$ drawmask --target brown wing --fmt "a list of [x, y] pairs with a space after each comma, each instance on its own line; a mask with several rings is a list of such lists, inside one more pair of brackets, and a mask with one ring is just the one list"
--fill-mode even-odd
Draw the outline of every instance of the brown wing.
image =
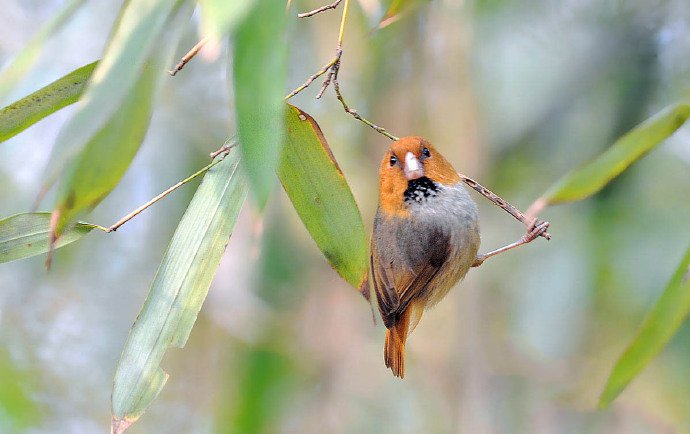
[[443, 266], [449, 255], [450, 247], [450, 238], [441, 234], [432, 234], [424, 245], [417, 245], [410, 253], [417, 255], [414, 266], [405, 261], [385, 260], [376, 243], [372, 243], [370, 262], [373, 286], [378, 302], [379, 308], [383, 321], [387, 328], [394, 326], [409, 304], [415, 297], [422, 296], [431, 289], [430, 285]]

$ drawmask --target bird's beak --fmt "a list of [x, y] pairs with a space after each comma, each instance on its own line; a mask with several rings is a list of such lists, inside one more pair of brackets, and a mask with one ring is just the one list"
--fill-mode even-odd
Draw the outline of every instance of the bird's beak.
[[424, 171], [423, 167], [417, 157], [411, 152], [407, 152], [405, 159], [404, 173], [406, 178], [408, 181], [420, 178], [424, 176]]

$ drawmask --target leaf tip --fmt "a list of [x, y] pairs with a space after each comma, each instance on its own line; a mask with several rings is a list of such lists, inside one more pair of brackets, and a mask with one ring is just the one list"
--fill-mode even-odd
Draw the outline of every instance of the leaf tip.
[[606, 401], [602, 395], [597, 405], [597, 410], [604, 410], [608, 409], [610, 403], [607, 399]]
[[111, 423], [111, 434], [121, 434], [125, 432], [135, 421], [135, 420], [126, 419], [128, 418], [119, 419], [114, 416], [113, 415]]

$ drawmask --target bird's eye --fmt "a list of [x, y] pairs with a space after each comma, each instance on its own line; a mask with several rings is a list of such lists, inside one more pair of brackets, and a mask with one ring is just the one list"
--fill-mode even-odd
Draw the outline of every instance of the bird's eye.
[[422, 150], [422, 154], [425, 158], [429, 158], [431, 155], [430, 150], [426, 147], [425, 146]]
[[391, 155], [389, 162], [391, 167], [396, 165], [398, 161], [397, 157], [395, 155]]

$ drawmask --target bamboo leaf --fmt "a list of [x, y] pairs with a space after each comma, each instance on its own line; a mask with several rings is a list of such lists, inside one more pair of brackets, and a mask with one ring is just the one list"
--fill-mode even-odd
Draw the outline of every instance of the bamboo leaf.
[[675, 334], [687, 318], [690, 311], [690, 247], [682, 260], [664, 291], [645, 319], [637, 335], [616, 363], [608, 379], [600, 398], [599, 404], [600, 408], [607, 407], [662, 349]]
[[7, 140], [39, 121], [53, 113], [77, 101], [81, 96], [98, 62], [94, 62], [75, 70], [50, 84], [0, 110], [0, 142]]
[[[182, 2], [181, 0], [129, 0], [123, 5], [115, 29], [105, 50], [103, 57], [94, 70], [86, 89], [79, 102], [76, 112], [60, 131], [51, 154], [43, 188], [45, 190], [54, 182], [70, 161], [78, 155], [87, 145], [120, 111], [125, 99], [131, 95], [132, 90], [140, 80], [146, 62], [151, 60], [154, 44], [162, 39], [161, 34], [166, 23], [174, 29], [174, 24], [181, 25], [183, 12], [177, 13], [176, 23], [171, 22], [174, 12]], [[167, 57], [168, 47], [176, 44], [177, 38], [163, 38], [165, 48], [159, 56], [169, 62]], [[161, 66], [161, 75], [165, 69]]]
[[38, 32], [21, 52], [14, 58], [12, 62], [0, 75], [0, 101], [4, 99], [9, 92], [21, 81], [26, 74], [33, 66], [41, 53], [43, 47], [46, 40], [62, 27], [62, 26], [84, 2], [84, 0], [73, 0], [69, 2], [48, 21]]
[[253, 195], [259, 210], [263, 208], [275, 183], [274, 175], [280, 155], [280, 149], [284, 141], [284, 109], [283, 94], [286, 82], [287, 44], [285, 40], [286, 18], [285, 3], [273, 0], [257, 0], [254, 7], [239, 27], [235, 35], [234, 56], [234, 92], [239, 139], [243, 165], [252, 187]]
[[[155, 92], [159, 81], [164, 75], [162, 71], [172, 56], [172, 52], [177, 42], [176, 37], [163, 38], [162, 48], [153, 53], [139, 71], [133, 87], [129, 89], [119, 104], [118, 109], [108, 120], [106, 124], [89, 139], [69, 167], [58, 194], [58, 199], [54, 212], [56, 216], [54, 229], [56, 236], [78, 216], [94, 207], [113, 190], [123, 176], [140, 147], [149, 125]], [[170, 24], [174, 28], [189, 19], [192, 9], [189, 5], [179, 11]], [[94, 80], [98, 80], [99, 67], [94, 72]], [[105, 57], [100, 64], [106, 61]]]
[[206, 174], [176, 230], [154, 279], [146, 301], [131, 330], [116, 370], [112, 395], [113, 432], [121, 432], [139, 418], [164, 386], [168, 376], [159, 366], [168, 346], [183, 347], [187, 339], [206, 296], [211, 282], [246, 196], [246, 184], [238, 169], [239, 157], [237, 150], [232, 150], [229, 155]]
[[[26, 258], [46, 253], [49, 249], [50, 219], [51, 213], [25, 213], [11, 216], [0, 220], [0, 263]], [[65, 232], [54, 247], [58, 248], [76, 241], [98, 226], [79, 222]]]
[[547, 205], [580, 200], [588, 197], [598, 192], [613, 179], [655, 147], [669, 137], [686, 122], [690, 114], [690, 106], [685, 104], [679, 104], [667, 108], [639, 125], [616, 141], [611, 147], [593, 161], [579, 169], [572, 171], [551, 187], [544, 195], [542, 199]]
[[254, 4], [256, 0], [237, 0], [233, 1], [219, 0], [200, 0], [202, 16], [202, 30], [203, 34], [217, 40], [234, 29], [249, 12]]
[[362, 286], [368, 267], [368, 252], [367, 239], [361, 215], [350, 189], [316, 121], [308, 114], [293, 106], [288, 106], [286, 121], [287, 138], [281, 157], [278, 173], [281, 183], [310, 234], [331, 265], [345, 280], [358, 289]]
[[55, 232], [60, 235], [62, 230], [79, 215], [92, 209], [114, 189], [126, 171], [137, 152], [147, 131], [152, 111], [152, 99], [157, 78], [160, 74], [160, 63], [156, 62], [146, 66], [138, 82], [123, 103], [120, 109], [101, 131], [94, 136], [70, 166], [60, 188], [54, 212], [59, 218], [55, 227]]

